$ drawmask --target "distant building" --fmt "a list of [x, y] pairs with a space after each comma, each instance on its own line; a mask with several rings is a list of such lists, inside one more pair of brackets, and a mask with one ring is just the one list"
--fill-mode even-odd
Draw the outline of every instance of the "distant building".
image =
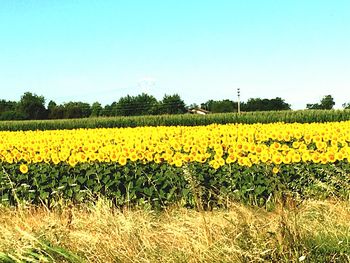
[[198, 109], [190, 109], [187, 111], [191, 114], [196, 114], [205, 115], [210, 113], [209, 111], [202, 109], [198, 108], [200, 109], [196, 108]]

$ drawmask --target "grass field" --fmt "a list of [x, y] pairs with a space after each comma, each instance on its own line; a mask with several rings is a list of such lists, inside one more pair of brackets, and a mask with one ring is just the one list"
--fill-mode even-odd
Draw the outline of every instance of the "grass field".
[[162, 212], [133, 209], [115, 210], [104, 200], [92, 206], [68, 206], [49, 211], [45, 207], [35, 208], [0, 208], [0, 259], [4, 262], [350, 262], [350, 203], [342, 201], [307, 201], [297, 204], [290, 202], [283, 206], [279, 203], [271, 212], [263, 208], [249, 207], [232, 203], [229, 209], [209, 212], [190, 210], [177, 207], [170, 208]]

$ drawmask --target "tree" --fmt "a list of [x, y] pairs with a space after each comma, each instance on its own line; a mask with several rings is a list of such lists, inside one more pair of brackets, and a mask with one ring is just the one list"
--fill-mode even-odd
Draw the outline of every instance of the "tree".
[[91, 107], [91, 116], [93, 117], [97, 117], [102, 115], [102, 111], [103, 109], [100, 103], [98, 102], [94, 102]]
[[51, 100], [48, 104], [48, 118], [51, 119], [63, 119], [64, 117], [64, 106], [62, 105], [58, 105], [53, 101]]
[[57, 106], [56, 102], [55, 102], [51, 100], [50, 100], [48, 104], [48, 110], [50, 110], [56, 107]]
[[333, 107], [335, 104], [333, 97], [331, 95], [327, 95], [323, 97], [321, 101], [321, 108], [324, 109], [333, 109]]
[[[56, 110], [57, 106], [56, 102], [55, 102], [51, 100], [50, 100], [48, 104], [47, 111], [48, 109], [48, 118], [51, 119], [57, 119], [55, 115], [56, 114]], [[63, 118], [63, 115], [62, 116]]]
[[132, 96], [128, 95], [124, 97], [121, 97], [117, 103], [116, 108], [116, 115], [121, 116], [128, 116], [135, 115], [135, 109], [137, 105], [136, 105], [134, 100]]
[[165, 114], [179, 114], [184, 113], [188, 110], [186, 110], [186, 106], [184, 102], [178, 94], [173, 94], [175, 95], [165, 95], [160, 103], [160, 113]]
[[306, 106], [307, 109], [314, 109], [312, 110], [316, 109], [320, 109], [320, 104], [317, 103], [313, 104], [309, 104], [309, 102]]
[[117, 115], [116, 110], [117, 106], [117, 102], [113, 102], [113, 103], [109, 105], [110, 104], [106, 104], [104, 108], [102, 109], [101, 116], [115, 116]]
[[25, 116], [26, 119], [43, 119], [47, 118], [47, 111], [45, 107], [45, 98], [42, 96], [38, 96], [29, 92], [27, 92], [22, 95], [21, 99], [18, 104], [18, 111]]
[[331, 95], [327, 95], [322, 98], [320, 103], [311, 104], [307, 104], [306, 107], [308, 109], [322, 109], [327, 110], [332, 109], [335, 104], [333, 97]]
[[207, 102], [203, 103], [201, 103], [201, 108], [206, 110], [209, 111], [210, 111], [212, 105], [214, 101], [215, 100], [208, 100]]
[[286, 110], [290, 110], [290, 105], [283, 100], [282, 98], [278, 97], [277, 97], [273, 99], [250, 98], [246, 103], [242, 102], [241, 107], [242, 111], [271, 111]]
[[188, 109], [198, 109], [201, 107], [197, 104], [195, 103], [191, 103], [193, 104], [188, 105]]
[[157, 114], [158, 112], [158, 102], [156, 98], [154, 96], [146, 94], [147, 93], [142, 93], [142, 94], [135, 97], [135, 99], [137, 107], [135, 110], [138, 116], [139, 115], [146, 115]]
[[125, 97], [120, 98], [116, 106], [116, 114], [122, 116], [129, 116], [146, 115], [157, 114], [158, 112], [158, 102], [156, 98], [152, 96], [145, 93], [136, 96], [132, 96], [128, 95]]
[[18, 108], [17, 104], [18, 104], [17, 102], [13, 101], [0, 100], [0, 120], [21, 120], [26, 119], [26, 116], [22, 113], [16, 110]]
[[277, 98], [271, 99], [250, 98], [246, 103], [242, 102], [241, 107], [242, 111], [271, 111], [286, 110], [290, 110], [290, 105], [284, 101], [285, 100], [279, 97], [275, 97]]
[[0, 113], [6, 112], [9, 111], [14, 111], [16, 110], [17, 102], [13, 101], [7, 101], [2, 99], [1, 101], [0, 99]]
[[91, 108], [89, 104], [88, 103], [80, 102], [68, 102], [63, 105], [64, 111], [64, 118], [85, 118], [90, 116], [91, 114]]
[[268, 108], [267, 103], [268, 105], [268, 99], [254, 98], [250, 98], [246, 103], [242, 102], [241, 105], [241, 110], [244, 111], [248, 112], [251, 111], [266, 111]]
[[344, 109], [350, 109], [350, 103], [343, 103], [342, 106]]
[[227, 99], [218, 101], [210, 100], [205, 103], [202, 103], [201, 106], [204, 109], [209, 111], [213, 113], [220, 113], [229, 112], [233, 112], [237, 111], [237, 102], [232, 101]]
[[8, 111], [2, 112], [0, 115], [0, 120], [24, 120], [28, 117], [27, 116], [20, 112], [15, 110], [10, 110]]

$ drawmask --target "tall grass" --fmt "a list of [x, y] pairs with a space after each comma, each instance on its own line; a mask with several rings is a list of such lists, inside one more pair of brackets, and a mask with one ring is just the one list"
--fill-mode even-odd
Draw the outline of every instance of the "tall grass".
[[282, 122], [291, 123], [296, 122], [300, 123], [323, 122], [343, 121], [350, 120], [350, 110], [300, 110], [298, 111], [277, 111], [255, 112], [249, 112], [240, 114], [234, 113], [211, 114], [203, 116], [201, 115], [192, 115], [188, 114], [178, 115], [141, 116], [125, 117], [106, 117], [77, 119], [49, 120], [17, 121], [0, 121], [0, 130], [41, 130], [64, 129], [91, 128], [103, 128], [147, 126], [174, 126], [178, 125], [185, 126], [206, 125], [214, 123], [220, 124], [233, 123], [265, 123]]
[[150, 210], [126, 209], [122, 211], [113, 209], [107, 201], [99, 201], [93, 206], [64, 206], [52, 211], [43, 208], [2, 208], [0, 212], [0, 259], [7, 259], [11, 262], [27, 262], [35, 256], [40, 255], [49, 262], [302, 262], [350, 262], [350, 203], [331, 201], [309, 201], [298, 204], [289, 201], [286, 205], [278, 205], [271, 212], [266, 209], [233, 204], [226, 210], [217, 210], [209, 212], [190, 210], [175, 207], [162, 212], [154, 212]]

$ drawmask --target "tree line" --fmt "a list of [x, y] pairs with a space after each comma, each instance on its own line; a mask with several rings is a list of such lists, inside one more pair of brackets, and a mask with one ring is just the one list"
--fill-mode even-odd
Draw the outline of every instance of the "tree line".
[[[91, 104], [84, 102], [70, 102], [59, 104], [51, 100], [45, 106], [45, 98], [29, 92], [25, 92], [21, 97], [19, 102], [14, 101], [0, 100], [0, 120], [16, 120], [49, 119], [58, 119], [81, 118], [105, 116], [131, 116], [150, 115], [173, 114], [182, 114], [188, 112], [188, 109], [199, 108], [206, 110], [213, 113], [237, 112], [238, 101], [226, 100], [210, 100], [199, 105], [193, 104], [187, 106], [178, 94], [166, 95], [161, 100], [157, 100], [154, 96], [144, 93], [134, 96], [127, 95], [112, 103], [103, 106], [98, 101]], [[272, 99], [250, 98], [245, 102], [241, 102], [240, 107], [242, 112], [257, 111], [267, 111], [290, 110], [290, 104], [286, 103], [283, 98], [277, 97]], [[323, 97], [320, 103], [310, 104], [305, 105], [307, 109], [332, 109], [335, 104], [331, 94]], [[345, 108], [350, 108], [350, 103], [342, 105]]]
[[52, 100], [48, 102], [47, 108], [45, 105], [45, 98], [29, 92], [25, 92], [21, 97], [20, 102], [12, 101], [0, 100], [0, 120], [11, 120], [54, 119], [86, 118], [88, 117], [111, 116], [128, 116], [149, 115], [172, 114], [179, 114], [187, 112], [187, 108], [184, 102], [178, 94], [170, 95], [165, 95], [162, 100], [158, 101], [155, 97], [144, 93], [136, 96], [131, 96], [129, 95], [122, 97], [116, 102], [103, 106], [98, 101], [91, 104], [79, 101], [75, 102], [71, 101], [63, 104], [58, 104]]

